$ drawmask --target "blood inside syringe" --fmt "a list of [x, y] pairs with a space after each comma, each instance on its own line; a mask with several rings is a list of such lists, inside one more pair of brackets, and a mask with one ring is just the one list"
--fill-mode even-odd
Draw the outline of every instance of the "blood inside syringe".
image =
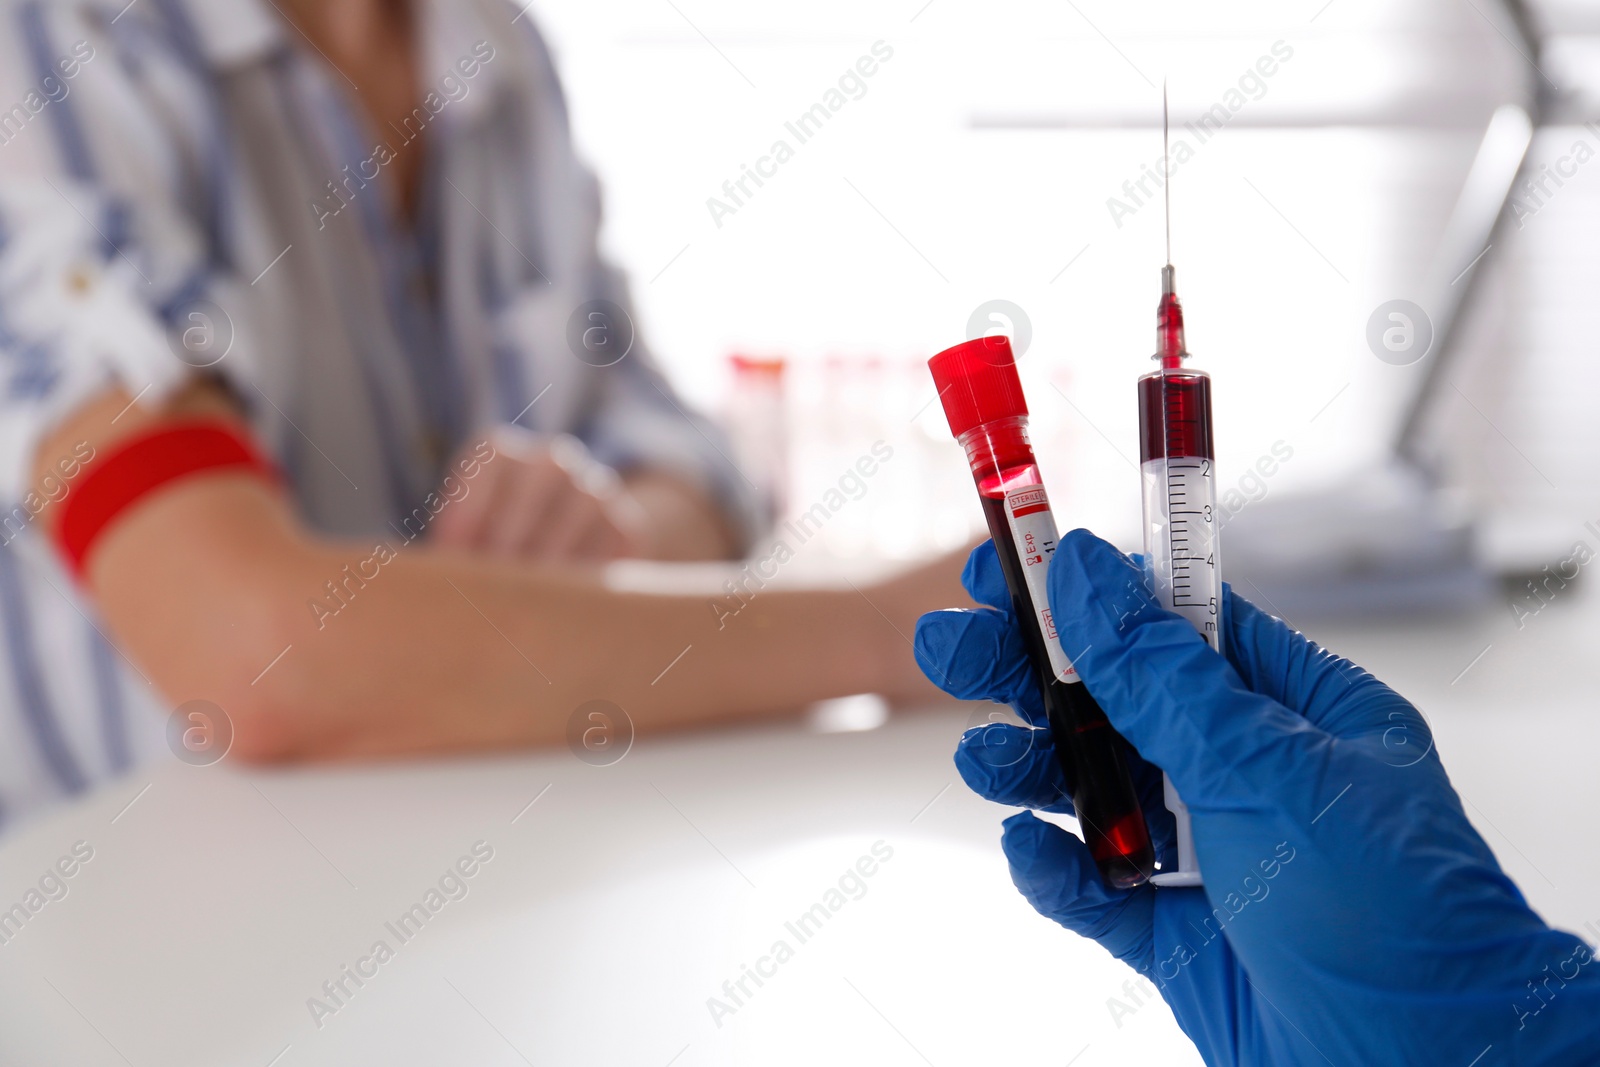
[[1214, 460], [1214, 446], [1209, 415], [1211, 408], [1210, 377], [1202, 372], [1158, 371], [1142, 377], [1139, 382], [1140, 419], [1143, 430], [1141, 445], [1141, 462], [1170, 457], [1198, 457]]

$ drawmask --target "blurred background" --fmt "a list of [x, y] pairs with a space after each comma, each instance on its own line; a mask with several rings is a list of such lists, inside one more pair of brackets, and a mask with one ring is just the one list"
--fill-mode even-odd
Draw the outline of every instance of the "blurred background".
[[[1431, 360], [1397, 367], [1376, 359], [1365, 338], [1369, 316], [1388, 300], [1428, 301], [1469, 259], [1449, 264], [1447, 226], [1496, 108], [1546, 101], [1525, 169], [1532, 175], [1599, 137], [1581, 124], [1596, 118], [1595, 4], [1535, 4], [1538, 60], [1503, 6], [1487, 0], [1389, 3], [1313, 0], [1303, 4], [913, 3], [905, 5], [533, 4], [566, 78], [579, 143], [606, 183], [611, 253], [632, 271], [644, 329], [684, 388], [714, 411], [745, 411], [731, 354], [783, 360], [787, 485], [803, 510], [872, 439], [897, 448], [892, 480], [831, 525], [828, 550], [905, 557], [957, 543], [978, 521], [922, 360], [968, 335], [972, 315], [1010, 333], [1009, 314], [983, 309], [1006, 300], [1024, 315], [1035, 436], [1063, 516], [1131, 545], [1139, 540], [1133, 378], [1147, 367], [1164, 245], [1159, 201], [1142, 206], [1122, 188], [1159, 163], [1160, 83], [1169, 81], [1174, 134], [1195, 147], [1172, 182], [1173, 251], [1196, 361], [1216, 375], [1219, 469], [1241, 475], [1280, 440], [1294, 452], [1268, 485], [1274, 498], [1330, 486], [1383, 460]], [[1590, 343], [1599, 178], [1579, 163], [1574, 176], [1530, 199], [1457, 289], [1475, 283], [1447, 380], [1434, 383], [1428, 412], [1446, 486], [1467, 493], [1482, 548], [1496, 569], [1535, 569], [1569, 548], [1600, 479], [1573, 443], [1584, 392], [1556, 385]], [[760, 157], [879, 38], [895, 53], [840, 112], [737, 211], [714, 219], [706, 203]], [[1223, 130], [1202, 142], [1184, 127], [1224, 100], [1274, 47], [1291, 56], [1249, 88]], [[746, 454], [777, 454], [760, 440]]]

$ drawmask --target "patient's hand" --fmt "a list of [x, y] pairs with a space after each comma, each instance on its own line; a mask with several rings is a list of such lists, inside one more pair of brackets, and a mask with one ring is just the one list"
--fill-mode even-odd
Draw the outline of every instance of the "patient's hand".
[[922, 668], [917, 665], [911, 642], [921, 615], [938, 609], [974, 607], [974, 603], [960, 582], [961, 567], [974, 546], [967, 544], [862, 589], [864, 594], [885, 618], [885, 627], [892, 625], [898, 634], [888, 645], [889, 666], [892, 670], [890, 683], [881, 694], [895, 704], [908, 706], [947, 704], [949, 697], [929, 681]]
[[599, 562], [642, 553], [644, 514], [616, 473], [593, 458], [579, 441], [568, 436], [544, 437], [515, 427], [501, 426], [488, 437], [496, 454], [470, 483], [469, 491], [440, 512], [433, 530], [433, 543], [441, 547], [479, 552], [498, 558], [543, 562]]

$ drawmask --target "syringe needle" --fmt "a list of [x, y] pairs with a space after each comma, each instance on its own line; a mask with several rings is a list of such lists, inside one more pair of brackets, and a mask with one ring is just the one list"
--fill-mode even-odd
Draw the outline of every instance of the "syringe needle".
[[1164, 77], [1163, 86], [1163, 157], [1162, 161], [1166, 242], [1166, 262], [1170, 266], [1172, 262], [1171, 250], [1170, 207], [1170, 185], [1171, 171], [1169, 145], [1169, 120], [1167, 82]]
[[1162, 270], [1162, 295], [1158, 310], [1158, 351], [1155, 358], [1160, 360], [1164, 369], [1176, 370], [1185, 356], [1182, 311], [1175, 292], [1175, 269], [1172, 263], [1171, 246], [1170, 182], [1173, 169], [1170, 160], [1169, 135], [1170, 126], [1167, 81], [1163, 79], [1163, 157], [1162, 161], [1167, 261]]

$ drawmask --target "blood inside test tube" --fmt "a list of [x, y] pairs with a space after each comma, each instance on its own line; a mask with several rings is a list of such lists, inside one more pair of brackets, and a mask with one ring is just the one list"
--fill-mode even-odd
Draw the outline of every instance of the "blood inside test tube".
[[1025, 646], [1036, 671], [1052, 740], [1088, 847], [1105, 882], [1115, 888], [1129, 888], [1147, 881], [1154, 869], [1154, 856], [1143, 813], [1127, 766], [1126, 747], [1072, 667], [1061, 647], [1043, 590], [1042, 577], [1056, 546], [1056, 529], [1026, 430], [1027, 412], [1006, 338], [991, 336], [941, 352], [929, 362], [953, 431], [965, 449]]

